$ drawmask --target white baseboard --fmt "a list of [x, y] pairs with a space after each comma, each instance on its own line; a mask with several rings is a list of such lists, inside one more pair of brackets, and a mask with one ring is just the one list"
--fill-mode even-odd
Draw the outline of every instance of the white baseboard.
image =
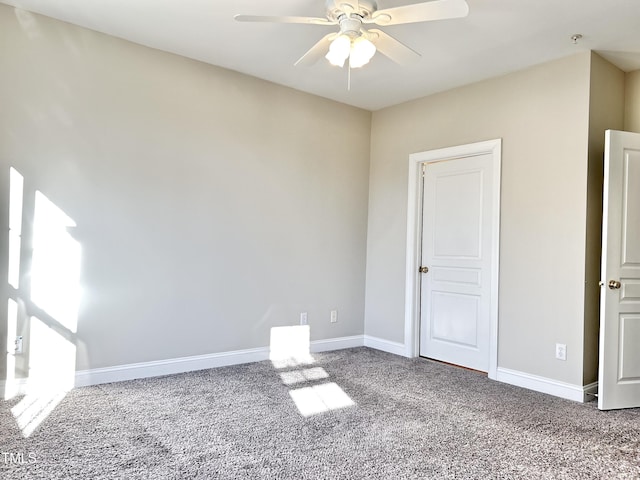
[[[181, 373], [225, 366], [269, 360], [269, 348], [264, 346], [259, 348], [240, 350], [154, 361], [77, 371], [75, 377], [75, 386], [80, 387], [143, 378]], [[321, 352], [363, 346], [363, 335], [356, 336], [310, 341], [310, 352]]]
[[357, 335], [355, 336], [334, 338], [332, 339], [312, 341], [310, 343], [310, 353], [328, 351], [359, 347], [364, 346], [363, 335]]
[[269, 359], [269, 351], [267, 347], [225, 352], [163, 360], [121, 365], [112, 367], [98, 368], [86, 370], [76, 371], [75, 386], [80, 387], [128, 380], [173, 374], [238, 364], [263, 361]]
[[367, 335], [364, 335], [364, 346], [372, 348], [394, 354], [401, 356], [408, 357], [407, 352], [404, 344], [399, 343]]
[[584, 391], [584, 403], [595, 400], [597, 399], [596, 393], [597, 395], [598, 389], [598, 382], [596, 381], [583, 387]]
[[528, 389], [583, 403], [594, 398], [588, 395], [597, 389], [597, 382], [585, 386], [581, 386], [559, 381], [522, 372], [498, 367], [496, 380], [502, 382]]

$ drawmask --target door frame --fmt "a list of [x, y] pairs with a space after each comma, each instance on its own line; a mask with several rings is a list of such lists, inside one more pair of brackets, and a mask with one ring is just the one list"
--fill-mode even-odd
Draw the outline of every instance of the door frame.
[[492, 243], [490, 317], [489, 378], [496, 379], [497, 375], [498, 345], [498, 308], [499, 264], [501, 174], [501, 160], [502, 138], [474, 143], [415, 153], [409, 156], [407, 221], [405, 300], [405, 333], [404, 337], [405, 355], [411, 358], [419, 356], [420, 300], [420, 276], [418, 270], [421, 259], [422, 227], [422, 201], [424, 193], [422, 177], [423, 165], [457, 158], [491, 154], [493, 163], [493, 181], [491, 225], [492, 231]]

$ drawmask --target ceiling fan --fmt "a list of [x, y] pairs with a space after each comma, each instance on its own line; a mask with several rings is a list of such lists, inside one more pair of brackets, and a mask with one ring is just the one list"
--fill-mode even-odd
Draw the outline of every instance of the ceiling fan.
[[464, 17], [468, 14], [469, 9], [465, 0], [435, 0], [379, 10], [375, 0], [326, 0], [326, 17], [274, 16], [236, 15], [235, 20], [242, 22], [267, 22], [338, 26], [340, 31], [327, 34], [294, 63], [297, 67], [313, 65], [324, 55], [331, 64], [342, 67], [349, 58], [349, 68], [358, 68], [368, 63], [377, 50], [398, 64], [408, 64], [418, 60], [421, 55], [380, 29], [374, 28], [366, 29], [365, 25], [387, 26]]

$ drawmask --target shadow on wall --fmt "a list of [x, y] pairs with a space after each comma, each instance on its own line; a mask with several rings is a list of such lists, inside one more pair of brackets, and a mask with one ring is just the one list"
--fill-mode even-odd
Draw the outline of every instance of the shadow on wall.
[[22, 395], [19, 402], [11, 410], [23, 435], [28, 438], [74, 386], [76, 354], [78, 311], [81, 292], [79, 285], [81, 258], [81, 245], [70, 235], [76, 223], [40, 191], [25, 189], [23, 176], [12, 166], [9, 173], [9, 226], [7, 318], [6, 374], [2, 396], [6, 400]]

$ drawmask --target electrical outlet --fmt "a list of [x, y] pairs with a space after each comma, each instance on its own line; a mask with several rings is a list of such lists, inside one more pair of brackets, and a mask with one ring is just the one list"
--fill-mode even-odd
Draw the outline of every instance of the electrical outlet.
[[330, 322], [332, 323], [336, 323], [338, 318], [338, 311], [336, 310], [332, 310], [330, 313]]
[[307, 312], [302, 312], [300, 315], [300, 325], [308, 325], [308, 317]]
[[555, 355], [556, 359], [566, 361], [566, 353], [567, 355], [566, 348], [566, 344], [561, 344], [557, 343], [556, 346], [556, 351]]
[[15, 340], [15, 346], [14, 353], [17, 354], [22, 354], [23, 352], [23, 337], [21, 336], [17, 336]]

